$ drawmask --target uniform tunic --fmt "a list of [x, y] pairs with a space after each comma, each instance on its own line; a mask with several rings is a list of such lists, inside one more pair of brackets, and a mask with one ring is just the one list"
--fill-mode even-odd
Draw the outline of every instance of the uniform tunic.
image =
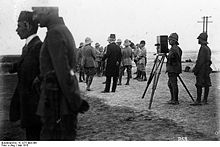
[[210, 48], [206, 45], [201, 45], [198, 55], [195, 67], [194, 67], [193, 71], [196, 76], [196, 84], [194, 85], [204, 87], [211, 86], [211, 83], [210, 76], [209, 76], [212, 71], [211, 66], [210, 68], [211, 62], [211, 52]]

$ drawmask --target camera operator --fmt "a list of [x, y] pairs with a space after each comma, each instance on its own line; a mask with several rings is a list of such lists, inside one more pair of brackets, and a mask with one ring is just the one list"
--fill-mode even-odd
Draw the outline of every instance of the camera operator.
[[171, 46], [171, 47], [168, 54], [167, 59], [166, 68], [166, 72], [168, 72], [168, 86], [170, 90], [171, 95], [171, 99], [172, 100], [168, 101], [168, 104], [178, 105], [179, 104], [178, 97], [178, 90], [177, 79], [178, 75], [182, 72], [181, 60], [182, 52], [181, 48], [177, 45], [179, 45], [178, 41], [178, 37], [177, 33], [172, 33], [168, 38], [169, 43]]

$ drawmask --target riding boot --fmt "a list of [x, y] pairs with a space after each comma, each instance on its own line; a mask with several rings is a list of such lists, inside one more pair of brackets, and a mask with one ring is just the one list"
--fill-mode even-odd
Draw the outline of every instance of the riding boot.
[[198, 85], [197, 90], [197, 100], [196, 101], [200, 103], [201, 103], [201, 99], [202, 91], [202, 87], [199, 87]]
[[195, 106], [201, 105], [201, 99], [202, 91], [202, 87], [201, 86], [197, 86], [197, 97], [196, 101], [192, 104], [190, 105]]
[[175, 101], [174, 100], [173, 89], [171, 85], [169, 83], [168, 86], [170, 91], [171, 97], [171, 99], [166, 103], [171, 104]]
[[88, 80], [87, 87], [87, 91], [91, 91], [90, 87], [92, 83], [93, 79], [93, 77], [89, 77]]
[[125, 85], [129, 85], [129, 83], [131, 76], [131, 70], [128, 70], [127, 68], [127, 81]]
[[79, 75], [79, 82], [83, 82], [82, 77], [82, 72], [80, 70]]
[[144, 70], [143, 75], [143, 80], [146, 81], [147, 81], [146, 72]]
[[174, 103], [174, 104], [178, 105], [179, 104], [178, 97], [178, 86], [176, 85], [173, 89]]
[[204, 103], [202, 104], [207, 104], [207, 100], [209, 92], [209, 87], [205, 87], [204, 93], [204, 97], [202, 102]]
[[144, 81], [144, 71], [140, 71], [140, 78], [139, 76], [138, 81]]
[[85, 81], [85, 75], [83, 71], [82, 74], [82, 80]]
[[89, 76], [86, 76], [86, 80], [85, 81], [86, 85], [88, 85]]
[[117, 85], [122, 85], [121, 80], [122, 82], [122, 71], [120, 69], [119, 74], [119, 79], [118, 77], [119, 80]]
[[140, 71], [138, 70], [137, 69], [137, 74], [135, 78], [133, 79], [138, 79], [140, 75]]
[[127, 81], [125, 85], [129, 85], [130, 78], [131, 77], [127, 76]]

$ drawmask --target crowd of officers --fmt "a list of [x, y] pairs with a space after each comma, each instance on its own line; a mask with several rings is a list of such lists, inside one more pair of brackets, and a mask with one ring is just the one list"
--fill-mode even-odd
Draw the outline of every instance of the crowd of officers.
[[[137, 75], [136, 80], [143, 81], [147, 80], [145, 67], [147, 62], [146, 54], [145, 41], [140, 41], [140, 44], [136, 45], [126, 38], [123, 43], [119, 38], [116, 42], [116, 35], [111, 33], [108, 39], [109, 44], [104, 49], [97, 42], [94, 49], [92, 46], [92, 39], [87, 37], [77, 50], [75, 44], [72, 34], [66, 26], [63, 20], [59, 15], [57, 7], [32, 7], [33, 12], [27, 11], [22, 11], [18, 18], [17, 27], [16, 31], [20, 38], [26, 40], [24, 47], [22, 49], [22, 54], [19, 60], [11, 65], [9, 72], [13, 73], [17, 73], [18, 80], [16, 88], [11, 101], [9, 116], [11, 122], [15, 122], [20, 120], [21, 126], [26, 131], [26, 140], [75, 140], [77, 127], [77, 117], [78, 113], [84, 113], [89, 107], [85, 100], [82, 99], [79, 93], [79, 87], [75, 73], [77, 68], [79, 73], [79, 82], [85, 81], [89, 92], [95, 73], [98, 76], [106, 75], [105, 88], [102, 92], [106, 93], [110, 92], [111, 79], [113, 82], [111, 92], [116, 92], [116, 86], [122, 84], [122, 78], [125, 68], [127, 71], [127, 78], [126, 85], [130, 84], [129, 82], [132, 77], [131, 71], [133, 59], [137, 67]], [[211, 83], [209, 75], [211, 71], [211, 52], [207, 44], [207, 33], [201, 33], [198, 38], [201, 45], [195, 67], [193, 71], [196, 77], [197, 99], [193, 105], [207, 104], [207, 100], [209, 89]], [[175, 105], [179, 104], [178, 97], [178, 93], [177, 76], [182, 72], [181, 63], [182, 50], [179, 46], [177, 33], [172, 33], [169, 37], [169, 43], [171, 47], [168, 54], [166, 65], [169, 79], [168, 84], [171, 95], [171, 100], [167, 103]], [[37, 35], [38, 25], [42, 28], [47, 27], [47, 33], [43, 43]], [[205, 87], [204, 99], [201, 101], [202, 87]]]
[[[138, 75], [133, 79], [137, 79], [139, 81], [147, 81], [146, 72], [146, 68], [147, 58], [146, 54], [147, 52], [145, 46], [145, 42], [144, 40], [140, 41], [140, 44], [136, 44], [136, 46], [134, 43], [127, 39], [124, 40], [123, 45], [121, 39], [115, 39], [115, 34], [110, 34], [107, 41], [108, 41], [111, 48], [112, 44], [111, 46], [110, 44], [114, 43], [118, 48], [119, 46], [118, 51], [120, 51], [118, 55], [119, 57], [119, 70], [114, 71], [110, 68], [106, 68], [107, 64], [107, 60], [105, 60], [107, 52], [108, 46], [107, 46], [103, 48], [99, 43], [95, 43], [95, 47], [92, 46], [92, 42], [91, 38], [87, 37], [85, 40], [85, 42], [81, 42], [78, 49], [77, 50], [77, 70], [79, 73], [79, 82], [85, 82], [87, 85], [87, 90], [89, 91], [92, 89], [90, 88], [93, 78], [95, 75], [99, 77], [104, 76], [110, 72], [111, 72], [115, 72], [111, 74], [116, 74], [117, 80], [117, 85], [122, 85], [122, 76], [123, 76], [126, 69], [127, 74], [127, 80], [125, 84], [125, 85], [129, 85], [129, 82], [132, 77], [132, 62], [134, 61], [135, 64], [138, 70], [134, 73]], [[114, 87], [113, 89], [113, 93], [115, 91]], [[110, 90], [106, 90], [107, 93]]]

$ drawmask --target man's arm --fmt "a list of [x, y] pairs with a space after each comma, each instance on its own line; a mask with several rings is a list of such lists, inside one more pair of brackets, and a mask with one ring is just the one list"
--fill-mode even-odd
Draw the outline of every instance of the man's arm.
[[205, 52], [206, 51], [201, 48], [199, 51], [198, 56], [196, 62], [196, 64], [193, 70], [194, 74], [197, 75], [200, 70], [202, 66], [205, 62], [206, 58], [205, 60], [205, 57], [207, 53]]
[[103, 56], [102, 60], [104, 61], [108, 58], [110, 53], [107, 45], [106, 50], [106, 52]]
[[65, 97], [71, 106], [74, 110], [72, 111], [77, 111], [80, 106], [81, 102], [81, 99], [79, 95], [79, 88], [75, 87], [74, 84], [72, 77], [73, 72], [71, 72], [72, 70], [69, 64], [68, 54], [68, 50], [66, 47], [64, 38], [59, 31], [52, 31], [48, 33], [48, 49], [52, 62], [58, 81], [61, 89]]

